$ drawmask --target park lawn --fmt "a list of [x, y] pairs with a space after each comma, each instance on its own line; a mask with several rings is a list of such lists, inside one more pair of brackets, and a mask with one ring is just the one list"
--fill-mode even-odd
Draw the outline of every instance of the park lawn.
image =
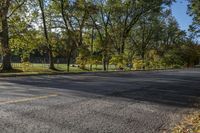
[[[57, 71], [53, 70], [51, 70], [48, 68], [49, 66], [48, 64], [32, 63], [25, 64], [19, 63], [12, 63], [14, 70], [13, 72], [4, 73], [0, 73], [0, 76], [14, 76], [27, 75], [31, 75], [48, 74], [57, 74], [68, 73], [67, 70], [67, 65], [65, 64], [55, 64], [55, 69], [56, 67]], [[88, 72], [90, 67], [90, 65], [87, 65], [85, 70], [81, 69], [78, 67], [74, 67], [70, 66], [70, 71], [68, 71], [74, 73], [81, 72]], [[93, 69], [92, 72], [101, 71], [102, 71], [102, 65], [93, 65]], [[113, 71], [117, 69], [116, 68], [114, 65], [110, 65], [109, 67], [109, 71]]]
[[[48, 75], [53, 74], [60, 74], [67, 73], [67, 66], [64, 64], [55, 64], [56, 69], [58, 69], [58, 71], [51, 70], [48, 68], [48, 64], [41, 64], [31, 63], [27, 64], [17, 63], [12, 63], [12, 65], [14, 69], [15, 70], [11, 72], [1, 73], [0, 72], [0, 77], [18, 76], [22, 76], [27, 75], [27, 76], [31, 75], [35, 75], [48, 74]], [[77, 67], [70, 67], [70, 72], [75, 72], [73, 73], [80, 72], [86, 71], [87, 70], [83, 70]]]
[[[48, 67], [50, 66], [47, 64], [31, 63], [27, 64], [17, 63], [12, 63], [13, 68], [16, 69], [20, 70], [24, 72], [56, 72], [52, 70], [51, 71]], [[67, 65], [65, 64], [55, 64], [55, 67], [58, 71], [63, 72], [67, 72]], [[70, 67], [70, 72], [79, 72], [83, 71], [83, 70], [77, 67]]]
[[[27, 64], [17, 63], [12, 63], [13, 68], [16, 69], [22, 70], [24, 72], [52, 72], [52, 70], [48, 69], [49, 65], [48, 64], [32, 63]], [[86, 69], [85, 70], [81, 69], [78, 67], [74, 67], [70, 66], [70, 72], [78, 72], [89, 71], [90, 67], [90, 65], [86, 65]], [[65, 64], [55, 64], [55, 68], [59, 70], [59, 71], [66, 72], [67, 72], [67, 65]], [[93, 65], [93, 71], [101, 71], [103, 67], [101, 66], [103, 65]], [[116, 67], [113, 65], [109, 65], [109, 70], [116, 70]]]
[[[67, 64], [55, 64], [55, 67], [57, 70], [58, 71], [49, 69], [49, 64], [35, 63], [26, 63], [28, 64], [20, 63], [12, 63], [14, 70], [15, 71], [9, 72], [0, 73], [0, 76], [9, 76], [26, 75], [31, 75], [48, 74], [56, 74], [71, 73], [86, 72], [101, 72], [103, 68], [103, 66], [99, 64], [97, 65], [92, 65], [92, 71], [90, 69], [90, 65], [88, 64], [84, 70], [82, 69], [81, 69], [75, 65], [73, 68], [71, 64], [69, 72], [67, 72]], [[117, 71], [117, 70], [121, 71], [114, 65], [109, 65], [107, 71]], [[130, 71], [130, 69], [125, 67], [123, 71]], [[149, 70], [160, 70], [158, 69], [146, 69]], [[141, 69], [136, 69], [139, 70]], [[133, 70], [132, 68], [131, 70]]]

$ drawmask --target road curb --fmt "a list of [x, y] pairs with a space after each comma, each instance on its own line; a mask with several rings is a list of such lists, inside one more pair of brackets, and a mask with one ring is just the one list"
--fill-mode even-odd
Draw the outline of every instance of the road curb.
[[99, 71], [93, 72], [95, 71], [91, 72], [90, 71], [86, 72], [55, 72], [37, 73], [38, 72], [34, 73], [10, 73], [11, 74], [7, 73], [0, 73], [0, 77], [20, 77], [24, 76], [22, 77], [27, 76], [38, 76], [53, 75], [69, 75], [84, 74], [92, 74], [107, 73], [115, 73], [113, 72], [117, 73], [115, 72], [119, 73], [122, 72], [120, 73], [133, 72], [157, 72], [168, 71], [172, 71], [185, 70], [183, 69], [155, 69], [153, 70], [138, 70], [122, 71]]

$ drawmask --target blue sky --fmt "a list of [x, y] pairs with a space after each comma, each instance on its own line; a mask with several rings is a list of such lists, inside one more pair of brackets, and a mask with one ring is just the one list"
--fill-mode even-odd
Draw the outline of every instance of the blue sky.
[[186, 0], [176, 0], [176, 3], [172, 3], [174, 4], [171, 6], [173, 16], [175, 17], [178, 22], [181, 29], [186, 31], [188, 30], [189, 26], [192, 22], [192, 18], [188, 15], [187, 14], [187, 9], [188, 1]]

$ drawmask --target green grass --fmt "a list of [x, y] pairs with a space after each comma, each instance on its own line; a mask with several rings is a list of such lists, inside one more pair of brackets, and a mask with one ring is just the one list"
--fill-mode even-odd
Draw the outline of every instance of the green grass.
[[[59, 74], [68, 73], [67, 70], [67, 65], [65, 64], [55, 64], [55, 69], [56, 67], [57, 71], [48, 69], [50, 68], [48, 64], [32, 63], [22, 64], [24, 63], [12, 63], [13, 69], [15, 69], [11, 72], [4, 72], [0, 73], [0, 77], [18, 76], [21, 76], [26, 75], [24, 76], [32, 75], [49, 74], [47, 75], [55, 74]], [[74, 73], [83, 72], [89, 72], [90, 70], [90, 65], [86, 65], [86, 69], [81, 69], [78, 67], [74, 67], [70, 66], [70, 71], [68, 71]], [[93, 68], [91, 72], [102, 71], [102, 65], [93, 65]], [[109, 65], [109, 71], [113, 71], [117, 69], [116, 68], [114, 65]]]
[[[30, 75], [47, 74], [52, 74], [63, 73], [67, 73], [67, 65], [65, 64], [55, 64], [55, 68], [59, 71], [51, 70], [49, 68], [49, 64], [33, 63], [26, 63], [28, 64], [20, 63], [12, 63], [12, 65], [15, 71], [9, 72], [0, 73], [0, 76], [5, 76], [26, 75]], [[74, 67], [70, 66], [70, 70], [69, 72], [77, 73], [78, 72], [89, 72], [90, 70], [90, 65], [86, 65], [86, 68], [84, 70], [79, 68], [80, 67]], [[92, 65], [92, 72], [102, 71], [103, 66], [101, 65]], [[109, 65], [108, 71], [116, 71], [117, 69], [118, 68], [114, 65]], [[127, 71], [131, 70], [128, 68], [123, 69], [126, 71]], [[148, 68], [147, 70], [149, 70]]]
[[[43, 64], [31, 63], [27, 64], [17, 63], [12, 63], [13, 69], [14, 69], [12, 72], [8, 72], [0, 73], [0, 77], [18, 76], [25, 75], [35, 75], [46, 74], [50, 75], [48, 74], [53, 74], [66, 73], [67, 71], [67, 66], [63, 64], [55, 64], [56, 69], [58, 69], [58, 71], [54, 71], [49, 69], [49, 65], [47, 64]], [[70, 72], [82, 72], [83, 70], [79, 69], [81, 68], [75, 67], [70, 67]]]
[[[51, 72], [53, 71], [49, 69], [49, 65], [47, 64], [42, 64], [32, 63], [28, 64], [16, 63], [12, 63], [13, 68], [15, 69], [22, 70], [24, 72]], [[61, 70], [59, 71], [66, 72], [67, 70], [67, 65], [63, 64], [55, 64], [56, 69]], [[83, 71], [83, 70], [77, 67], [70, 67], [70, 71], [73, 72], [78, 72]]]
[[[57, 72], [49, 69], [49, 64], [32, 63], [25, 63], [27, 64], [19, 63], [12, 63], [13, 68], [17, 70], [22, 71], [22, 73], [28, 73], [33, 72], [31, 73], [36, 72], [34, 73], [39, 72], [37, 73], [46, 72]], [[90, 70], [90, 65], [86, 65], [86, 69], [85, 70], [81, 69], [78, 67], [74, 67], [70, 66], [70, 72], [86, 72]], [[55, 64], [55, 68], [60, 72], [67, 72], [67, 65], [65, 64]], [[92, 71], [102, 71], [102, 65], [93, 65], [92, 67]], [[116, 67], [113, 65], [109, 65], [109, 70], [116, 70]]]
[[[19, 70], [18, 72], [22, 71], [23, 72], [54, 72], [54, 71], [49, 69], [49, 64], [33, 63], [24, 64], [22, 63], [12, 63], [12, 65], [14, 69]], [[86, 68], [84, 70], [79, 68], [80, 67], [74, 67], [70, 66], [70, 72], [85, 72], [90, 71], [90, 65], [86, 65]], [[67, 72], [67, 65], [65, 64], [55, 64], [55, 67], [58, 71]], [[92, 71], [102, 71], [103, 67], [102, 65], [92, 65]], [[113, 71], [117, 70], [117, 67], [114, 65], [109, 65], [108, 70], [109, 71]], [[152, 69], [148, 68], [145, 70], [154, 70], [156, 69]], [[128, 68], [123, 69], [126, 71], [127, 70], [131, 70]], [[166, 69], [164, 68], [159, 68], [162, 69]], [[136, 69], [139, 70], [141, 69]], [[134, 68], [133, 70], [135, 70]]]

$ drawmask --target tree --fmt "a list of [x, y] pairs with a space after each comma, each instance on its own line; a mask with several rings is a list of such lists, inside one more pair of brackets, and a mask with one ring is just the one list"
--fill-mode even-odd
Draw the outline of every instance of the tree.
[[11, 53], [9, 43], [9, 28], [8, 19], [22, 6], [25, 2], [25, 0], [21, 2], [9, 0], [2, 0], [0, 3], [0, 15], [1, 25], [0, 23], [1, 28], [0, 28], [2, 31], [0, 33], [0, 38], [2, 46], [2, 54], [3, 52], [2, 59], [2, 71], [11, 71], [13, 69], [11, 65]]
[[161, 0], [151, 0], [151, 2], [143, 0], [137, 1], [130, 0], [118, 1], [117, 2], [115, 1], [110, 0], [110, 5], [112, 9], [112, 15], [111, 19], [113, 20], [111, 24], [113, 29], [113, 33], [117, 31], [118, 33], [115, 38], [118, 42], [116, 42], [116, 47], [119, 54], [123, 54], [124, 52], [125, 47], [127, 38], [128, 38], [130, 33], [141, 17], [146, 16], [147, 16], [152, 13], [161, 11], [163, 7], [163, 5], [170, 5], [173, 0], [169, 0], [165, 1]]
[[190, 27], [190, 31], [194, 33], [193, 35], [199, 37], [200, 37], [200, 9], [199, 11], [200, 7], [200, 1], [198, 0], [189, 0], [188, 10], [189, 16], [190, 14], [193, 18], [193, 22], [191, 26]]
[[7, 18], [10, 5], [10, 0], [5, 0], [7, 1], [3, 0], [5, 1], [1, 2], [1, 8], [0, 13], [2, 30], [1, 35], [2, 50], [3, 54], [2, 69], [2, 71], [8, 71], [12, 70], [11, 61], [10, 62], [11, 55], [9, 45], [9, 38], [8, 23], [8, 18]]
[[101, 0], [97, 3], [95, 3], [96, 5], [96, 12], [92, 14], [90, 14], [90, 18], [97, 32], [100, 46], [100, 50], [102, 55], [102, 60], [103, 70], [106, 71], [108, 67], [107, 67], [109, 63], [110, 58], [109, 56], [111, 52], [113, 47], [112, 48], [112, 43], [113, 43], [110, 35], [110, 31], [111, 25], [110, 26], [111, 18], [111, 12], [112, 8], [107, 5], [106, 1], [102, 0]]
[[48, 32], [46, 21], [45, 9], [45, 5], [49, 2], [47, 2], [44, 0], [38, 0], [40, 9], [41, 11], [43, 25], [43, 29], [46, 41], [47, 47], [48, 47], [49, 61], [49, 69], [56, 70], [54, 64], [53, 54], [52, 50], [52, 46], [51, 46], [49, 37]]
[[140, 56], [143, 63], [143, 69], [145, 69], [145, 63], [146, 59], [145, 56], [149, 50], [150, 51], [153, 47], [154, 43], [153, 40], [153, 36], [157, 27], [158, 15], [154, 13], [154, 14], [149, 15], [141, 18], [137, 23], [137, 26], [134, 30], [133, 28], [131, 39], [132, 43], [134, 43], [135, 50], [137, 50], [136, 54], [138, 54]]
[[[195, 52], [196, 44], [194, 41], [190, 41], [185, 32], [181, 30], [175, 18], [171, 16], [171, 11], [165, 7], [170, 4], [175, 0], [154, 0], [150, 1], [144, 0], [74, 0], [35, 0], [31, 1], [9, 0], [4, 0], [0, 2], [1, 6], [0, 11], [0, 29], [1, 27], [0, 37], [2, 45], [1, 49], [3, 50], [3, 69], [12, 69], [10, 58], [12, 53], [16, 56], [21, 57], [22, 61], [27, 60], [29, 56], [42, 56], [41, 53], [49, 57], [49, 69], [55, 69], [54, 64], [54, 59], [59, 58], [65, 58], [67, 65], [67, 71], [69, 71], [69, 67], [71, 62], [80, 64], [84, 67], [89, 64], [92, 71], [92, 64], [98, 65], [101, 61], [104, 71], [107, 70], [110, 63], [116, 65], [120, 68], [132, 67], [134, 62], [137, 63], [133, 65], [143, 69], [155, 67], [163, 65], [168, 66], [183, 65], [188, 64], [188, 66], [193, 65], [199, 52]], [[199, 18], [198, 1], [194, 0], [190, 0], [189, 10], [191, 15], [194, 17], [194, 23], [191, 28], [194, 32], [192, 33], [198, 33], [199, 23]], [[187, 54], [183, 54], [180, 50], [185, 52]]]

